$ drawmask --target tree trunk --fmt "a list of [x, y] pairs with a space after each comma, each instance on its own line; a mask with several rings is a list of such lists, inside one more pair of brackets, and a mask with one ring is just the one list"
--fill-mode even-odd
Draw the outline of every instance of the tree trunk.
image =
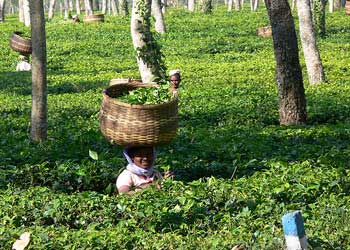
[[163, 14], [165, 14], [167, 5], [167, 0], [161, 0], [161, 9]]
[[212, 0], [200, 0], [200, 8], [201, 12], [209, 14], [212, 13], [213, 5]]
[[127, 0], [119, 0], [119, 5], [120, 11], [122, 16], [127, 16], [129, 13], [128, 4]]
[[102, 0], [102, 13], [105, 14], [106, 14], [107, 6], [107, 0]]
[[77, 15], [80, 15], [81, 13], [81, 9], [80, 0], [76, 0], [76, 11]]
[[0, 0], [0, 23], [5, 21], [5, 0]]
[[195, 8], [195, 0], [188, 0], [188, 9], [190, 12], [194, 12]]
[[257, 10], [259, 6], [259, 0], [255, 0], [253, 8], [254, 11], [258, 11]]
[[118, 12], [118, 8], [116, 4], [115, 0], [111, 0], [111, 7], [113, 15], [113, 16], [117, 16], [119, 11]]
[[23, 0], [23, 8], [24, 22], [25, 26], [30, 27], [31, 24], [30, 15], [29, 0]]
[[316, 33], [317, 34], [321, 36], [325, 36], [326, 31], [325, 24], [325, 0], [314, 0], [313, 3], [313, 14], [312, 12], [313, 17], [314, 29]]
[[241, 1], [239, 0], [235, 0], [235, 9], [236, 11], [240, 11], [241, 9]]
[[92, 8], [91, 7], [90, 0], [84, 0], [85, 10], [85, 15], [89, 15], [93, 14]]
[[19, 22], [25, 23], [24, 22], [24, 17], [23, 4], [23, 0], [19, 0], [18, 2], [19, 16]]
[[291, 125], [304, 124], [306, 121], [306, 102], [303, 83], [301, 67], [299, 61], [297, 38], [296, 35], [293, 18], [291, 14], [290, 8], [287, 0], [266, 0], [265, 3], [267, 8], [270, 21], [272, 27], [274, 50], [276, 62], [276, 78], [278, 85], [279, 109], [280, 125]]
[[336, 0], [335, 3], [336, 10], [337, 9], [341, 8], [341, 0]]
[[131, 32], [134, 48], [137, 54], [137, 60], [141, 77], [143, 83], [150, 83], [161, 79], [165, 79], [165, 67], [162, 61], [162, 55], [160, 49], [158, 45], [155, 41], [151, 32], [150, 28], [151, 4], [151, 0], [135, 0], [133, 2], [131, 22]]
[[228, 0], [228, 4], [227, 2], [228, 6], [228, 12], [232, 12], [233, 2], [233, 0]]
[[250, 0], [250, 5], [251, 11], [254, 11], [254, 0]]
[[334, 12], [334, 0], [329, 0], [329, 12], [332, 13]]
[[311, 5], [310, 0], [297, 0], [297, 7], [299, 19], [300, 35], [304, 54], [309, 80], [310, 85], [321, 83], [325, 81], [325, 76], [320, 56], [316, 43], [315, 33], [313, 27], [312, 18]]
[[49, 10], [48, 17], [49, 20], [53, 19], [54, 15], [55, 9], [56, 0], [50, 0]]
[[69, 16], [69, 1], [68, 0], [64, 0], [64, 19], [67, 20], [68, 20]]
[[155, 31], [162, 34], [166, 33], [166, 28], [163, 13], [161, 10], [161, 0], [152, 0], [151, 9], [152, 14], [155, 19]]
[[99, 10], [98, 1], [99, 0], [92, 0], [91, 3], [92, 1], [92, 5], [91, 6], [93, 11]]
[[31, 122], [31, 129], [30, 133], [33, 141], [40, 142], [47, 139], [47, 91], [46, 68], [46, 46], [45, 23], [43, 4], [43, 0], [30, 0], [31, 9], [30, 14], [32, 22], [31, 32], [32, 44], [32, 99]]

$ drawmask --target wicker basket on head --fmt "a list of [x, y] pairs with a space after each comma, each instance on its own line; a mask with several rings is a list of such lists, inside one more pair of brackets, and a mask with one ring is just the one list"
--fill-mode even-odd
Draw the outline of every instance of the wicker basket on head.
[[257, 35], [261, 37], [268, 38], [268, 37], [272, 37], [272, 27], [270, 26], [263, 26], [265, 27], [261, 27], [256, 30]]
[[103, 22], [105, 21], [104, 14], [91, 14], [83, 17], [83, 22], [86, 23], [98, 23]]
[[20, 54], [27, 55], [31, 54], [32, 50], [32, 46], [31, 39], [29, 38], [22, 37], [23, 34], [24, 33], [16, 31], [18, 32], [13, 32], [10, 41], [10, 47], [15, 51], [19, 52]]
[[103, 96], [102, 105], [100, 113], [100, 126], [102, 134], [111, 142], [123, 146], [155, 146], [169, 143], [176, 135], [178, 124], [178, 98], [176, 93], [173, 98], [170, 102], [160, 104], [144, 105], [133, 105], [118, 101], [115, 97], [120, 96], [127, 91], [141, 87], [152, 87], [156, 86], [135, 81], [129, 81], [125, 78], [125, 82], [121, 82], [111, 85], [102, 91]]

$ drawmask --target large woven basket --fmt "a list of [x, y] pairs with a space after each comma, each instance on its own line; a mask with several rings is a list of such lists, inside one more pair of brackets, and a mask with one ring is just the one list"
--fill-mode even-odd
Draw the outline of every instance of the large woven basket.
[[32, 46], [31, 39], [22, 37], [23, 32], [13, 32], [10, 41], [10, 46], [13, 50], [18, 52], [24, 55], [28, 55], [31, 54], [32, 50]]
[[104, 14], [93, 14], [89, 15], [83, 17], [83, 22], [86, 23], [95, 23], [104, 22], [105, 18], [104, 20]]
[[272, 27], [270, 26], [263, 26], [265, 27], [261, 27], [256, 30], [257, 35], [261, 37], [268, 38], [268, 37], [272, 37]]
[[350, 15], [350, 1], [346, 1], [345, 6], [345, 13], [346, 15]]
[[149, 105], [134, 105], [121, 102], [115, 98], [130, 90], [142, 87], [153, 87], [150, 85], [135, 81], [129, 81], [126, 78], [124, 82], [115, 83], [103, 90], [103, 96], [102, 105], [100, 113], [100, 126], [102, 134], [112, 143], [124, 146], [155, 146], [169, 143], [176, 135], [178, 124], [178, 99], [177, 94], [174, 94], [173, 99], [169, 102], [161, 104]]

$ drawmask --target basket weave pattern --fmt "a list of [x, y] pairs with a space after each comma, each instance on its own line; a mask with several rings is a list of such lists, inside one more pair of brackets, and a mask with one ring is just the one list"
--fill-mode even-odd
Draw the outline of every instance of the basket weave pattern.
[[32, 50], [32, 46], [31, 39], [21, 37], [22, 33], [20, 32], [13, 32], [11, 38], [10, 42], [10, 46], [13, 50], [25, 55], [27, 54], [31, 54]]
[[150, 87], [150, 85], [134, 81], [134, 82], [121, 83], [110, 86], [103, 91], [103, 96], [102, 107], [100, 113], [100, 126], [103, 134], [110, 142], [125, 146], [142, 146], [146, 145], [153, 146], [169, 143], [176, 135], [178, 124], [178, 106], [177, 108], [178, 100], [177, 95], [174, 95], [174, 99], [167, 103], [151, 105], [133, 105], [121, 102], [114, 98], [121, 95], [126, 91], [141, 87]]
[[83, 19], [84, 23], [93, 23], [104, 22], [104, 14], [92, 14], [90, 15], [84, 16]]

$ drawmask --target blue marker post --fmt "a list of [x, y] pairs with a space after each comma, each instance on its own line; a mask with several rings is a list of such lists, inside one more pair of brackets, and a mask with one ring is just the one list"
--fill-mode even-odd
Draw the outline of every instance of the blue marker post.
[[282, 217], [283, 230], [284, 232], [286, 242], [287, 250], [306, 250], [307, 248], [307, 240], [304, 228], [303, 221], [301, 214], [301, 211], [294, 211], [294, 212], [286, 214]]

